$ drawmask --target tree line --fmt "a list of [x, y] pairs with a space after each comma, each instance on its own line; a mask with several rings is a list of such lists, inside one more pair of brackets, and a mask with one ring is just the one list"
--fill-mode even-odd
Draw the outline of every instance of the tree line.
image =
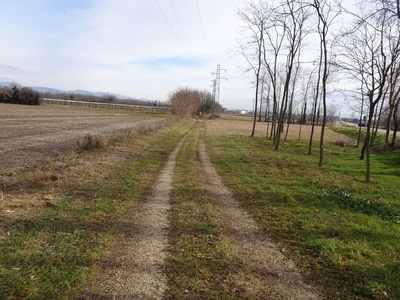
[[[329, 98], [332, 93], [347, 95], [349, 105], [358, 115], [359, 120], [364, 120], [366, 131], [360, 158], [366, 160], [366, 182], [370, 182], [370, 149], [375, 140], [378, 125], [384, 123], [386, 128], [385, 147], [395, 147], [400, 117], [399, 107], [400, 99], [400, 22], [399, 0], [365, 0], [356, 4], [352, 7], [346, 2], [323, 0], [254, 0], [245, 4], [237, 13], [241, 28], [237, 51], [242, 55], [246, 62], [244, 71], [254, 73], [254, 93], [255, 111], [251, 136], [254, 135], [257, 120], [263, 113], [266, 120], [273, 121], [267, 129], [267, 137], [272, 140], [275, 150], [279, 149], [281, 141], [286, 135], [295, 115], [300, 123], [305, 123], [307, 114], [312, 127], [309, 141], [308, 154], [311, 154], [315, 126], [321, 122], [321, 133], [319, 139], [319, 166], [322, 166], [324, 158], [324, 136], [329, 114], [334, 106]], [[390, 129], [394, 129], [392, 135]]]
[[168, 97], [168, 101], [171, 107], [171, 113], [179, 117], [209, 116], [214, 117], [223, 111], [222, 107], [219, 103], [215, 101], [213, 95], [209, 91], [205, 90], [199, 90], [195, 88], [185, 87], [180, 87], [171, 92]]
[[45, 92], [39, 94], [43, 98], [47, 98], [64, 100], [83, 101], [88, 102], [111, 103], [119, 104], [136, 105], [149, 106], [164, 107], [168, 105], [164, 102], [155, 100], [127, 99], [118, 99], [115, 95], [111, 94], [98, 95], [90, 94], [84, 94], [67, 92]]
[[90, 102], [109, 103], [133, 105], [165, 107], [169, 104], [161, 101], [151, 100], [129, 99], [118, 99], [115, 95], [109, 94], [100, 95], [75, 93], [57, 92], [38, 92], [28, 87], [23, 87], [16, 83], [12, 83], [8, 86], [4, 87], [0, 87], [0, 102], [15, 104], [38, 105], [41, 103], [40, 99], [45, 98], [65, 100], [83, 101]]
[[40, 105], [40, 98], [39, 93], [28, 87], [21, 87], [17, 84], [13, 83], [8, 87], [0, 87], [0, 102], [5, 103], [17, 104], [30, 105]]

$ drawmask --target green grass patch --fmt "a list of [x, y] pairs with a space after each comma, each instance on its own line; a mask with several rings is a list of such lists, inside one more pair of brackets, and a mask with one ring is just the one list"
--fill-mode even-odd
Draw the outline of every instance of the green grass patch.
[[198, 123], [196, 128], [191, 131], [178, 156], [174, 179], [175, 184], [171, 196], [172, 207], [170, 217], [171, 226], [170, 235], [170, 255], [167, 262], [167, 274], [169, 282], [169, 288], [164, 296], [169, 299], [236, 299], [241, 296], [229, 283], [227, 277], [229, 273], [235, 273], [236, 263], [229, 257], [221, 243], [221, 234], [216, 217], [213, 212], [213, 205], [201, 179], [203, 171], [196, 153], [198, 137], [201, 123]]
[[[332, 126], [330, 129], [334, 131], [345, 135], [355, 140], [357, 140], [360, 132], [358, 127], [348, 126]], [[366, 130], [367, 129], [363, 128], [361, 130], [361, 138], [364, 139], [365, 137]]]
[[335, 146], [333, 142], [327, 140], [325, 144], [324, 166], [318, 167], [318, 151], [316, 147], [312, 156], [306, 155], [308, 143], [290, 141], [281, 143], [280, 151], [273, 150], [272, 141], [267, 140], [262, 136], [250, 137], [244, 133], [230, 132], [228, 121], [221, 119], [208, 123], [206, 143], [212, 160], [227, 186], [231, 189], [235, 196], [255, 217], [259, 223], [281, 243], [291, 250], [290, 254], [300, 267], [308, 271], [310, 283], [320, 285], [325, 292], [328, 299], [400, 299], [400, 226], [399, 221], [400, 209], [400, 200], [399, 153], [375, 153], [371, 155], [372, 184], [364, 184], [365, 162], [359, 160], [360, 148]]
[[[332, 126], [330, 129], [338, 133], [344, 134], [345, 135], [355, 140], [357, 140], [360, 133], [360, 131], [358, 127], [348, 126]], [[384, 134], [378, 133], [377, 134], [375, 140], [372, 146], [373, 151], [374, 150], [381, 149], [384, 144]], [[366, 129], [364, 126], [362, 129], [361, 127], [360, 144], [360, 152], [362, 147], [366, 136]], [[375, 130], [376, 129], [371, 129], [371, 136]]]
[[400, 211], [396, 208], [386, 205], [382, 202], [377, 200], [370, 200], [364, 199], [359, 196], [358, 197], [346, 192], [337, 190], [322, 190], [319, 195], [320, 199], [332, 201], [341, 204], [345, 208], [349, 208], [356, 212], [363, 213], [372, 216], [376, 216], [384, 220], [392, 222], [400, 225]]
[[[96, 169], [100, 176], [94, 175], [93, 180], [83, 187], [79, 186], [70, 186], [71, 195], [64, 194], [54, 206], [31, 218], [27, 218], [9, 226], [7, 239], [0, 240], [0, 299], [73, 299], [94, 282], [103, 257], [104, 250], [111, 245], [121, 226], [120, 221], [128, 216], [135, 204], [145, 198], [150, 186], [167, 160], [169, 154], [190, 126], [193, 121], [186, 121], [175, 125], [158, 136], [127, 136], [117, 141], [118, 145], [131, 149], [131, 153], [122, 160], [115, 161]], [[148, 143], [137, 152], [137, 139], [148, 139]]]

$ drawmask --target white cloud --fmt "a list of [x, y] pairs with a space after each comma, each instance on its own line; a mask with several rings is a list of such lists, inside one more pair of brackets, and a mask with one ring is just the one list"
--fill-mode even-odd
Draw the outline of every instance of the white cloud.
[[[0, 55], [2, 62], [0, 66], [0, 81], [15, 81], [24, 85], [45, 86], [63, 89], [85, 89], [95, 91], [108, 91], [133, 96], [152, 99], [165, 99], [170, 91], [180, 86], [188, 86], [211, 90], [211, 73], [216, 71], [217, 63], [228, 70], [225, 76], [230, 79], [226, 82], [221, 80], [221, 104], [227, 107], [250, 108], [252, 104], [253, 91], [247, 78], [238, 71], [236, 67], [243, 59], [239, 57], [233, 57], [228, 52], [235, 47], [237, 23], [235, 9], [242, 1], [222, 0], [218, 1], [206, 0], [114, 0], [80, 1], [20, 0], [3, 2], [0, 11], [0, 40], [2, 44]], [[197, 4], [199, 8], [202, 22], [200, 22]]]

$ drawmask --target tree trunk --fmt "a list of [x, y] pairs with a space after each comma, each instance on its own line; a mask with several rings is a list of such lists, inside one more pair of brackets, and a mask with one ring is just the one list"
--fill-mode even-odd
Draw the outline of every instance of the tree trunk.
[[316, 95], [316, 97], [314, 100], [313, 112], [312, 116], [311, 125], [311, 131], [310, 135], [309, 144], [308, 155], [311, 155], [312, 153], [312, 149], [313, 137], [315, 129], [316, 116], [317, 106], [318, 97]]
[[393, 114], [394, 108], [392, 104], [390, 104], [388, 115], [386, 123], [385, 140], [385, 144], [386, 146], [390, 146], [390, 139], [391, 125]]
[[320, 32], [321, 40], [321, 46], [323, 50], [323, 63], [322, 88], [322, 94], [323, 112], [323, 116], [321, 132], [320, 141], [320, 151], [319, 166], [321, 167], [323, 163], [324, 153], [324, 137], [326, 124], [327, 114], [326, 95], [327, 93], [326, 88], [327, 90], [328, 68], [327, 46], [326, 42], [327, 32], [327, 26], [326, 22], [323, 18], [321, 12], [319, 12], [322, 25], [322, 32]]
[[259, 92], [259, 83], [260, 75], [262, 64], [262, 53], [263, 33], [263, 24], [261, 24], [260, 35], [260, 37], [258, 49], [258, 64], [256, 72], [256, 87], [255, 96], [254, 113], [253, 126], [252, 130], [251, 137], [254, 137], [255, 133], [256, 124], [257, 118], [258, 100]]
[[371, 107], [369, 115], [369, 119], [367, 123], [367, 130], [365, 142], [365, 146], [366, 164], [366, 177], [365, 181], [366, 183], [370, 183], [371, 173], [370, 154], [370, 146], [371, 128], [372, 120], [375, 108], [375, 103], [372, 103], [373, 107]]
[[[364, 101], [364, 95], [361, 88], [362, 99], [361, 108], [360, 116], [359, 121], [359, 129], [357, 143], [356, 147], [360, 147], [359, 146], [361, 140], [361, 136], [362, 128], [361, 124], [363, 117]], [[363, 160], [363, 158], [361, 158], [359, 159]], [[364, 150], [362, 150], [362, 154], [363, 152]], [[364, 149], [364, 147], [362, 148]], [[363, 157], [363, 155], [361, 156]]]
[[384, 98], [383, 98], [377, 118], [375, 118], [376, 122], [374, 122], [374, 131], [371, 139], [370, 146], [372, 147], [377, 135], [382, 114], [384, 102]]
[[291, 75], [292, 65], [290, 65], [285, 84], [284, 89], [284, 91], [282, 99], [281, 108], [279, 114], [277, 133], [276, 132], [277, 138], [276, 136], [275, 150], [278, 150], [279, 148], [280, 143], [281, 135], [284, 129], [284, 123], [287, 110], [288, 102], [288, 93], [289, 83]]
[[394, 110], [393, 115], [393, 127], [392, 144], [391, 142], [393, 148], [394, 146], [395, 148], [396, 142], [397, 131], [399, 128], [399, 124], [397, 116], [399, 106], [399, 102], [398, 101], [397, 105]]
[[[312, 123], [312, 127], [310, 136], [309, 147], [308, 155], [311, 155], [312, 153], [312, 145], [314, 132], [315, 128], [315, 124], [317, 117], [317, 107], [319, 106], [318, 102], [319, 96], [319, 92], [321, 76], [321, 71], [322, 65], [320, 62], [318, 69], [318, 74], [316, 86], [314, 103], [313, 114]], [[320, 52], [321, 58], [322, 56], [322, 52]]]
[[290, 124], [292, 120], [292, 116], [293, 102], [293, 95], [291, 95], [291, 98], [289, 106], [288, 118], [286, 131], [285, 136], [285, 140], [286, 142], [287, 138], [289, 130]]

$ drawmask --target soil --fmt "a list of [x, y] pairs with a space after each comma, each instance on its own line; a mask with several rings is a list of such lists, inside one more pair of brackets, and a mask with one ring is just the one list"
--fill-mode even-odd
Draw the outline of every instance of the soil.
[[167, 287], [167, 279], [164, 270], [164, 264], [167, 254], [166, 250], [168, 245], [168, 212], [170, 208], [169, 199], [169, 195], [173, 185], [172, 176], [176, 162], [176, 157], [185, 139], [184, 137], [171, 154], [164, 168], [161, 172], [148, 201], [136, 208], [132, 215], [133, 224], [124, 230], [125, 232], [120, 238], [116, 244], [115, 251], [114, 250], [105, 263], [101, 276], [101, 296], [95, 296], [103, 299], [161, 299]]
[[[45, 105], [37, 106], [16, 105], [0, 103], [0, 240], [7, 238], [6, 227], [26, 217], [39, 214], [46, 209], [50, 209], [58, 202], [58, 191], [69, 193], [76, 192], [77, 187], [85, 191], [85, 185], [90, 183], [90, 178], [96, 174], [96, 168], [115, 160], [120, 160], [125, 151], [113, 145], [113, 141], [126, 134], [144, 133], [163, 124], [168, 124], [170, 119], [164, 115], [156, 116], [141, 115], [123, 110], [98, 109], [78, 107]], [[106, 152], [88, 156], [83, 153], [79, 155], [70, 150], [77, 149], [88, 135], [95, 137], [112, 150]], [[72, 186], [75, 191], [67, 191]], [[91, 166], [85, 169], [78, 166]]]
[[132, 132], [148, 127], [157, 127], [164, 122], [166, 118], [133, 114], [127, 111], [116, 111], [101, 109], [62, 106], [60, 107], [48, 105], [34, 106], [26, 106], [0, 103], [0, 174], [17, 170], [21, 168], [31, 167], [50, 157], [54, 158], [76, 147], [88, 135], [99, 137], [104, 142], [110, 142], [120, 134]]

